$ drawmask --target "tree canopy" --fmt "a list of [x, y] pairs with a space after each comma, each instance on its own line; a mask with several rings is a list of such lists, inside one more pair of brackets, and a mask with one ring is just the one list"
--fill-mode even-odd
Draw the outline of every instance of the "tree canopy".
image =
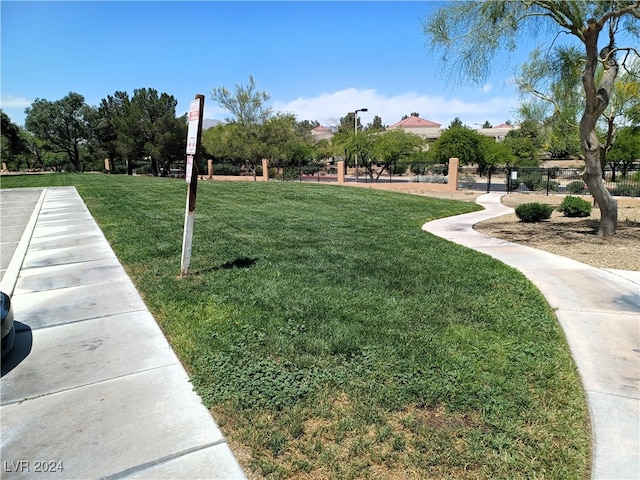
[[48, 143], [49, 148], [55, 152], [65, 154], [76, 171], [84, 171], [84, 163], [81, 157], [81, 143], [86, 142], [90, 136], [90, 130], [88, 126], [88, 120], [91, 114], [91, 108], [86, 104], [83, 96], [71, 91], [67, 96], [57, 101], [50, 101], [43, 99], [36, 99], [31, 106], [25, 109], [26, 114], [25, 125], [27, 130]]
[[218, 103], [220, 107], [229, 112], [230, 116], [226, 118], [227, 122], [240, 124], [246, 126], [254, 124], [260, 124], [266, 121], [272, 114], [272, 110], [265, 105], [270, 99], [270, 94], [265, 91], [259, 91], [253, 76], [249, 75], [249, 85], [244, 85], [236, 84], [233, 92], [223, 86], [213, 88], [211, 92], [211, 99]]

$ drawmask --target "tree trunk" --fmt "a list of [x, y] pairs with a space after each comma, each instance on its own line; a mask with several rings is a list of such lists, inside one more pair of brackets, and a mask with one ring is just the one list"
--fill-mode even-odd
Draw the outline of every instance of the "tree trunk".
[[[598, 54], [597, 45], [599, 33], [602, 27], [594, 22], [590, 22], [584, 34], [584, 41], [586, 49], [586, 60], [582, 80], [585, 93], [585, 109], [580, 124], [580, 139], [585, 161], [585, 169], [581, 176], [587, 185], [601, 211], [601, 218], [598, 233], [601, 237], [613, 236], [616, 232], [617, 224], [617, 202], [607, 189], [602, 176], [603, 172], [601, 164], [601, 145], [596, 134], [596, 123], [608, 105], [614, 83], [618, 70], [618, 66], [612, 44]], [[603, 60], [605, 70], [599, 85], [595, 84], [595, 75], [599, 57]]]
[[598, 236], [605, 237], [616, 234], [618, 209], [617, 202], [613, 197], [607, 188], [602, 177], [602, 170], [600, 166], [598, 150], [593, 151], [585, 151], [585, 170], [581, 175], [586, 184], [588, 185], [589, 191], [593, 196], [600, 209], [601, 217], [598, 232]]

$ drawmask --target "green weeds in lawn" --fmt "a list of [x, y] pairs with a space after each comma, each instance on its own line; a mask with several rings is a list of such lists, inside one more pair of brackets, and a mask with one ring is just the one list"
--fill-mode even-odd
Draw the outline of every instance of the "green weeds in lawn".
[[474, 205], [422, 197], [342, 187], [288, 183], [203, 182], [199, 185], [191, 276], [179, 278], [186, 184], [176, 180], [93, 175], [48, 176], [2, 179], [2, 188], [42, 182], [74, 183], [192, 377], [195, 388], [213, 412], [247, 472], [261, 478], [585, 478], [589, 477], [590, 434], [583, 392], [562, 333], [553, 314], [537, 290], [517, 272], [496, 261], [423, 232], [420, 227], [426, 220], [475, 210]]

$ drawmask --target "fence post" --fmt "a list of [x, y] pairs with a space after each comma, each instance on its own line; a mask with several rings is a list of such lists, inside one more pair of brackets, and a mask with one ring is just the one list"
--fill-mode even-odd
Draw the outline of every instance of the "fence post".
[[269, 178], [269, 171], [268, 173], [269, 167], [269, 160], [265, 158], [262, 159], [263, 177], [263, 181], [268, 182]]
[[546, 189], [546, 193], [547, 197], [549, 195], [550, 181], [550, 175], [551, 169], [549, 168], [547, 168], [547, 176]]
[[456, 191], [458, 188], [458, 179], [459, 159], [454, 157], [449, 158], [448, 171], [448, 180], [449, 190]]
[[209, 159], [207, 160], [208, 168], [208, 178], [211, 179], [212, 179], [213, 173], [213, 160]]
[[344, 161], [339, 161], [338, 160], [337, 165], [338, 184], [345, 184], [345, 180]]

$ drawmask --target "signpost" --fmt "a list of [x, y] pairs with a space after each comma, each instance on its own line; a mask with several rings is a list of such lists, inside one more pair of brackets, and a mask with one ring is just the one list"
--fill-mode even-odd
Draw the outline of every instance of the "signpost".
[[198, 167], [197, 167], [200, 151], [200, 146], [202, 127], [202, 122], [204, 107], [204, 95], [197, 94], [190, 105], [187, 138], [187, 147], [186, 149], [187, 159], [185, 176], [188, 187], [185, 216], [181, 262], [181, 276], [187, 275], [189, 271], [191, 256], [196, 200], [198, 173]]

